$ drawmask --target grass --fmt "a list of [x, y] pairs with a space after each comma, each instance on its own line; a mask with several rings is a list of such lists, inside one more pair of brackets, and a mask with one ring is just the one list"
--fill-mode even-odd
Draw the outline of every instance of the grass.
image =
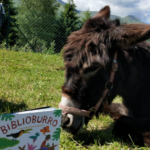
[[[0, 49], [0, 109], [1, 113], [7, 113], [16, 111], [20, 110], [29, 109], [47, 106], [52, 106], [57, 108], [61, 98], [61, 87], [64, 81], [64, 69], [58, 69], [64, 67], [63, 61], [61, 55], [47, 55], [35, 53], [27, 52], [28, 53], [21, 52], [17, 52]], [[75, 136], [69, 134], [62, 130], [60, 140], [60, 150], [133, 150], [131, 149], [140, 150], [147, 150], [150, 149], [145, 147], [143, 148], [136, 147], [129, 137], [129, 142], [126, 143], [120, 139], [115, 138], [112, 134], [113, 120], [108, 116], [101, 115], [97, 121], [95, 118], [91, 120], [87, 127], [84, 126], [83, 130], [79, 134]], [[115, 101], [117, 102], [121, 102], [121, 98], [116, 96]]]

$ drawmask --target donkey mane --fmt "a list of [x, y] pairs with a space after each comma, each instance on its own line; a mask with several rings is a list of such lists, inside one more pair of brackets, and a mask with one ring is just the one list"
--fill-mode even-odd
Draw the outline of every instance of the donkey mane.
[[67, 43], [67, 44], [64, 48], [63, 55], [66, 62], [70, 61], [75, 63], [79, 67], [86, 62], [89, 66], [95, 60], [93, 59], [97, 59], [104, 68], [109, 61], [109, 57], [108, 55], [112, 52], [107, 51], [111, 48], [112, 48], [111, 36], [112, 36], [109, 32], [109, 30], [106, 34], [104, 30], [113, 28], [117, 26], [120, 26], [120, 20], [118, 19], [111, 21], [107, 20], [103, 18], [91, 18], [86, 22], [81, 30], [73, 32], [68, 38]]

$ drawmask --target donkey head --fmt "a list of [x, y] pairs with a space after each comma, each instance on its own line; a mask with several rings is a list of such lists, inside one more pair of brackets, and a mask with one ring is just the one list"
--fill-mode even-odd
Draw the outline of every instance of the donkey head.
[[[142, 24], [128, 24], [120, 25], [119, 20], [109, 21], [110, 14], [110, 10], [109, 6], [106, 6], [98, 12], [94, 17], [88, 20], [84, 25], [81, 30], [73, 32], [68, 38], [68, 43], [64, 48], [65, 74], [65, 82], [62, 88], [62, 96], [61, 103], [65, 106], [72, 107], [80, 109], [88, 110], [95, 105], [101, 96], [105, 88], [105, 83], [109, 80], [113, 58], [116, 51], [119, 53], [129, 49], [132, 46], [149, 38], [150, 29], [150, 25]], [[63, 123], [62, 127], [69, 132], [73, 133], [77, 133], [82, 127], [84, 123], [87, 123], [89, 119], [85, 117], [85, 118], [70, 114], [67, 114], [69, 120], [66, 119]], [[115, 82], [117, 81], [117, 74], [119, 73], [119, 69], [114, 80], [114, 93], [111, 95], [113, 100], [117, 93]]]

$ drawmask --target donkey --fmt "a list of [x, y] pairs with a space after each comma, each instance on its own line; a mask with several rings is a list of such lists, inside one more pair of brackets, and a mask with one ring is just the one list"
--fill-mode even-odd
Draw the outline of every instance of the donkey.
[[[150, 146], [150, 43], [146, 41], [150, 36], [150, 25], [144, 24], [120, 24], [120, 20], [110, 20], [110, 10], [109, 6], [104, 6], [94, 17], [87, 20], [83, 27], [78, 31], [73, 32], [68, 38], [68, 41], [64, 48], [63, 54], [65, 66], [65, 82], [62, 88], [62, 98], [59, 107], [63, 110], [62, 125], [63, 129], [70, 133], [75, 134], [81, 130], [84, 123], [87, 124], [94, 115], [98, 116], [99, 113], [111, 114], [109, 115], [114, 118], [115, 122], [113, 132], [117, 137], [129, 138], [129, 134], [135, 143], [141, 146], [145, 145]], [[116, 103], [112, 103], [113, 100], [119, 94], [123, 99], [123, 104]]]

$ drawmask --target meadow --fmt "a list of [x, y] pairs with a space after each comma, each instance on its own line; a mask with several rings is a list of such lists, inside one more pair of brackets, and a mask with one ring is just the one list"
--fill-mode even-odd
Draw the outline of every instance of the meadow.
[[[0, 113], [7, 113], [29, 109], [41, 107], [50, 106], [58, 108], [58, 104], [61, 99], [61, 87], [64, 81], [64, 71], [63, 67], [64, 65], [63, 60], [61, 54], [49, 55], [37, 53], [27, 52], [17, 52], [0, 49]], [[89, 126], [84, 126], [83, 130], [79, 134], [74, 136], [69, 134], [62, 130], [60, 137], [60, 150], [133, 150], [149, 150], [149, 147], [141, 147], [135, 146], [133, 142], [131, 137], [129, 137], [129, 141], [125, 142], [120, 139], [116, 138], [112, 135], [113, 121], [108, 115], [101, 114], [98, 119], [94, 118], [88, 125]], [[121, 97], [117, 96], [114, 101], [117, 102], [121, 102]]]

